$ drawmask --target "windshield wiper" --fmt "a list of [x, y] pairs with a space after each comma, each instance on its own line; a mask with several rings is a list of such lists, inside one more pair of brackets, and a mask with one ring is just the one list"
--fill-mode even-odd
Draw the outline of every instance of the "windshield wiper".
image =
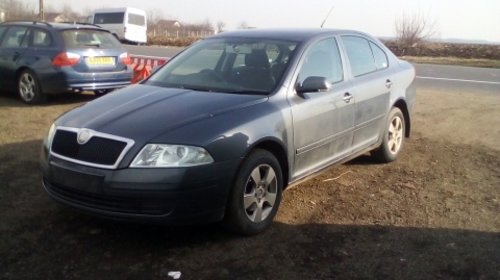
[[180, 88], [192, 90], [199, 91], [211, 92], [215, 90], [212, 90], [212, 89], [200, 86], [186, 85], [181, 85]]
[[250, 94], [265, 95], [269, 94], [269, 91], [259, 90], [243, 89], [239, 89], [241, 90], [232, 90], [224, 91], [228, 93], [241, 94]]

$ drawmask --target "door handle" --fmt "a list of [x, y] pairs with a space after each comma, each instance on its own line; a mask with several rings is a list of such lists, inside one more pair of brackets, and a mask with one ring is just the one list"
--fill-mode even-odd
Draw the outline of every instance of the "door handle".
[[390, 89], [392, 86], [392, 81], [389, 79], [387, 79], [385, 84], [386, 88]]
[[346, 92], [344, 95], [343, 100], [347, 103], [349, 103], [353, 97], [349, 92]]

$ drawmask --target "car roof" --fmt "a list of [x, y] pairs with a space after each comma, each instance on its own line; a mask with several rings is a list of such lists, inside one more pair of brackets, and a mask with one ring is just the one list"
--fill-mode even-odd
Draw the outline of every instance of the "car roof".
[[32, 21], [5, 21], [7, 22], [0, 23], [0, 25], [8, 26], [11, 25], [33, 26], [49, 28], [60, 30], [71, 29], [91, 29], [107, 31], [99, 26], [92, 24], [88, 23], [68, 22], [58, 22]]
[[249, 29], [233, 31], [229, 31], [220, 33], [211, 38], [229, 38], [234, 37], [255, 38], [276, 39], [280, 40], [301, 41], [306, 41], [313, 38], [324, 35], [356, 34], [366, 36], [370, 36], [362, 32], [351, 30], [336, 29], [318, 28], [278, 28], [274, 29]]

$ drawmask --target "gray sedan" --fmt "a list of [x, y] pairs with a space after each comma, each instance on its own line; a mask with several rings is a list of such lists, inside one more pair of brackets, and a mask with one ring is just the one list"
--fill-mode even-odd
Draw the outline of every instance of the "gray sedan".
[[141, 84], [128, 87], [81, 106], [63, 115], [54, 122], [44, 142], [42, 154], [43, 185], [51, 197], [60, 202], [91, 214], [113, 219], [170, 224], [221, 221], [231, 230], [244, 234], [256, 234], [268, 228], [277, 212], [284, 188], [325, 168], [368, 152], [381, 162], [393, 162], [401, 151], [406, 137], [410, 135], [410, 118], [415, 98], [414, 80], [415, 70], [410, 64], [397, 58], [375, 38], [360, 32], [339, 30], [310, 29], [304, 30], [250, 30], [224, 33], [198, 42], [175, 57]]

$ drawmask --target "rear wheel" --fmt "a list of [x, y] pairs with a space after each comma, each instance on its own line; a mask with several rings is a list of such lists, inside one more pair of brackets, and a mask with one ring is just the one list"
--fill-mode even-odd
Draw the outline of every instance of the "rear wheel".
[[395, 160], [403, 147], [405, 135], [405, 121], [404, 116], [400, 109], [395, 107], [389, 112], [389, 117], [382, 136], [383, 137], [381, 146], [373, 152], [373, 156], [378, 160], [382, 162], [390, 162]]
[[42, 92], [39, 81], [33, 71], [27, 70], [23, 70], [19, 76], [18, 81], [18, 86], [17, 90], [20, 97], [25, 103], [30, 104], [36, 104], [44, 102], [46, 99], [46, 95]]
[[246, 235], [251, 235], [259, 233], [268, 228], [277, 212], [281, 200], [283, 184], [283, 180], [280, 166], [274, 155], [267, 151], [258, 149], [250, 153], [237, 175], [234, 186], [230, 194], [226, 216], [224, 221], [226, 226], [231, 230], [238, 233]]

